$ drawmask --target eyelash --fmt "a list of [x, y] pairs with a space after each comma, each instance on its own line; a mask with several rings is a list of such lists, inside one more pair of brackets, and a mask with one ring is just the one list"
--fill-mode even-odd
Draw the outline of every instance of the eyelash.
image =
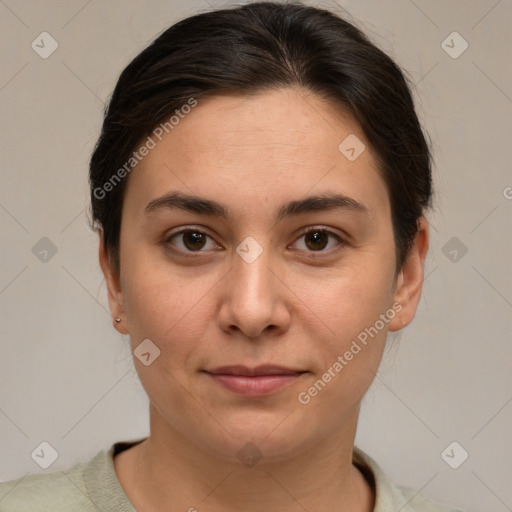
[[[316, 227], [308, 228], [300, 232], [294, 243], [295, 243], [301, 238], [313, 232], [319, 232], [327, 234], [336, 239], [338, 243], [337, 247], [326, 250], [322, 249], [317, 251], [305, 251], [310, 253], [309, 257], [317, 257], [316, 254], [329, 254], [344, 246], [349, 244], [337, 234], [322, 226], [318, 226]], [[173, 233], [164, 240], [164, 245], [172, 245], [171, 241], [176, 237], [190, 232], [202, 234], [213, 240], [212, 237], [202, 230], [191, 227]], [[178, 252], [183, 253], [190, 254], [208, 252], [202, 249], [196, 251], [176, 249]]]

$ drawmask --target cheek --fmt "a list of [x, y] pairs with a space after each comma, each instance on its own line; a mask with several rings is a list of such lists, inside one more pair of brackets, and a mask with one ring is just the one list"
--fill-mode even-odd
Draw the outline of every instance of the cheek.
[[205, 328], [211, 325], [210, 319], [214, 306], [212, 299], [219, 276], [204, 272], [197, 271], [192, 275], [190, 271], [180, 272], [168, 264], [160, 265], [154, 261], [145, 264], [143, 258], [136, 258], [136, 262], [126, 266], [126, 278], [123, 288], [125, 306], [133, 348], [146, 338], [150, 339], [160, 348], [162, 360], [169, 358], [171, 367], [177, 366], [178, 359], [183, 366], [183, 359], [198, 347], [205, 337]]
[[342, 343], [357, 336], [361, 331], [370, 326], [390, 307], [393, 295], [393, 274], [389, 268], [379, 265], [377, 261], [363, 265], [362, 257], [357, 261], [348, 263], [341, 269], [326, 269], [322, 274], [318, 269], [296, 276], [291, 287], [302, 302], [300, 317], [309, 313], [309, 317], [316, 317], [319, 328], [327, 335], [332, 338], [338, 337]]
[[323, 328], [324, 335], [312, 336], [308, 353], [315, 362], [315, 372], [298, 392], [296, 399], [299, 407], [314, 425], [314, 429], [320, 432], [329, 432], [340, 427], [350, 414], [354, 414], [363, 397], [372, 383], [378, 370], [385, 346], [389, 321], [394, 317], [395, 311], [390, 307], [391, 293], [383, 293], [389, 282], [374, 282], [372, 287], [365, 280], [354, 277], [346, 277], [331, 283], [324, 293], [311, 297], [311, 301], [317, 301], [316, 313], [329, 328]]
[[329, 409], [333, 407], [337, 410], [347, 410], [361, 399], [373, 380], [381, 360], [386, 340], [389, 322], [393, 319], [396, 313], [392, 306], [392, 292], [393, 272], [375, 261], [364, 268], [360, 263], [323, 281], [323, 286], [318, 286], [319, 282], [312, 279], [301, 279], [298, 295], [306, 298], [305, 302], [311, 319], [313, 311], [318, 327], [317, 335], [311, 330], [309, 353], [316, 358], [316, 374], [309, 384], [319, 383], [309, 393], [307, 388], [303, 390], [315, 404], [311, 406]]
[[133, 267], [125, 292], [125, 305], [129, 326], [132, 351], [136, 352], [137, 346], [147, 338], [159, 348], [158, 357], [148, 367], [133, 358], [140, 380], [148, 395], [158, 409], [158, 404], [173, 403], [178, 411], [189, 405], [190, 397], [182, 390], [191, 388], [189, 380], [197, 369], [197, 356], [203, 351], [202, 344], [208, 345], [209, 337], [206, 328], [212, 324], [207, 320], [213, 306], [208, 293], [214, 284], [205, 279], [193, 279], [180, 277], [177, 273], [161, 272], [156, 269], [140, 272]]

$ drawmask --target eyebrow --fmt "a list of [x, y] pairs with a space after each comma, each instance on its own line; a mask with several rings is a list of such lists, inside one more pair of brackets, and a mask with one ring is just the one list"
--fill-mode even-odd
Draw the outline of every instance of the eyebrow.
[[[290, 201], [283, 204], [277, 211], [276, 218], [279, 221], [287, 217], [296, 216], [301, 214], [338, 209], [344, 209], [364, 214], [369, 214], [368, 208], [356, 200], [342, 194], [336, 194], [332, 193], [312, 196], [297, 200]], [[151, 200], [144, 209], [145, 214], [153, 213], [159, 210], [169, 210], [178, 209], [203, 215], [222, 218], [225, 219], [229, 217], [229, 209], [217, 202], [212, 200], [197, 196], [185, 194], [178, 192], [172, 192], [161, 197]]]

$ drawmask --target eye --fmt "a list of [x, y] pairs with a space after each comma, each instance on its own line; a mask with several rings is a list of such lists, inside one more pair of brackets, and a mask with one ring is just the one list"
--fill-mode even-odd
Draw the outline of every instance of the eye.
[[[208, 240], [210, 240], [212, 245], [211, 249], [219, 248], [219, 246], [213, 241], [209, 235], [197, 229], [185, 229], [178, 232], [174, 233], [165, 240], [165, 243], [173, 246], [184, 252], [204, 252], [208, 249], [207, 244]], [[175, 239], [180, 243], [172, 243]]]
[[298, 240], [304, 239], [303, 243], [298, 245], [300, 250], [305, 250], [309, 252], [329, 252], [324, 250], [329, 244], [329, 239], [333, 238], [337, 240], [339, 246], [345, 245], [345, 241], [341, 237], [330, 231], [324, 228], [312, 228], [301, 234]]
[[[173, 233], [163, 242], [170, 245], [183, 252], [205, 252], [210, 249], [219, 249], [219, 247], [208, 234], [198, 229], [193, 229], [189, 228]], [[299, 245], [298, 249], [310, 252], [328, 252], [332, 247], [328, 247], [331, 243], [330, 239], [334, 239], [338, 242], [333, 247], [347, 245], [341, 237], [325, 228], [320, 228], [311, 228], [301, 234], [295, 243]], [[305, 240], [301, 243], [297, 242], [302, 239]], [[210, 247], [207, 246], [210, 241]]]

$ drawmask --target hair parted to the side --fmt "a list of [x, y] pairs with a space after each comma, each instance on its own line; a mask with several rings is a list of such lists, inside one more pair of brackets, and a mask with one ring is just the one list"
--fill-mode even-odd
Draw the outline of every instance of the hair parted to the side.
[[358, 28], [330, 11], [294, 2], [289, 3], [255, 2], [246, 5], [203, 13], [184, 19], [164, 31], [123, 70], [106, 109], [101, 134], [91, 157], [89, 174], [91, 197], [92, 228], [103, 230], [105, 245], [119, 269], [119, 247], [123, 193], [129, 175], [103, 194], [98, 194], [113, 175], [128, 162], [142, 140], [192, 98], [200, 102], [201, 96], [219, 93], [250, 95], [281, 87], [299, 86], [330, 100], [355, 118], [370, 144], [378, 163], [390, 197], [398, 270], [402, 267], [418, 228], [418, 221], [430, 204], [432, 192], [431, 153], [415, 111], [409, 82], [395, 62], [371, 42]]

